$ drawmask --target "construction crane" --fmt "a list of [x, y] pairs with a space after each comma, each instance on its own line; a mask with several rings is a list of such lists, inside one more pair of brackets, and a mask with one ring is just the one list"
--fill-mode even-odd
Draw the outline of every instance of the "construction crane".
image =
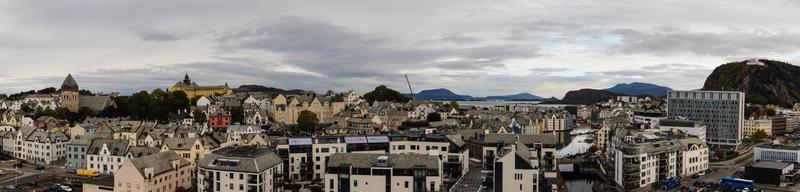
[[409, 90], [411, 95], [411, 99], [414, 100], [415, 98], [414, 93], [410, 84], [410, 82], [407, 75], [405, 73], [404, 75], [405, 79], [406, 79]]

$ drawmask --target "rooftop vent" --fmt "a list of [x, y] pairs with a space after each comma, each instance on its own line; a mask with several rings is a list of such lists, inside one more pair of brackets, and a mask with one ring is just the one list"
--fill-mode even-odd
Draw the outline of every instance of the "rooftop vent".
[[385, 155], [384, 155], [377, 157], [377, 166], [380, 167], [388, 167], [388, 161], [389, 157]]

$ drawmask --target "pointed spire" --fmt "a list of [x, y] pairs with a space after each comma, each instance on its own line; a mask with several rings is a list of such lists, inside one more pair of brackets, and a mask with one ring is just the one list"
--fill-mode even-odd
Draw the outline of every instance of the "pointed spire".
[[188, 74], [188, 69], [185, 74], [185, 76], [183, 82], [185, 85], [190, 85], [191, 83], [191, 81]]
[[79, 87], [77, 83], [71, 74], [70, 72], [63, 82], [61, 86], [61, 90], [76, 91], [80, 90], [79, 89]]

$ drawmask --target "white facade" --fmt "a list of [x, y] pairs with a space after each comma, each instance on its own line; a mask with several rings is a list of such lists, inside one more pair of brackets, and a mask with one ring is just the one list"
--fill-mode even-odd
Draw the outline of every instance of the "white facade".
[[764, 146], [760, 146], [754, 147], [754, 161], [766, 160], [775, 161], [796, 163], [800, 163], [800, 150], [796, 147], [787, 146], [781, 145], [768, 145]]

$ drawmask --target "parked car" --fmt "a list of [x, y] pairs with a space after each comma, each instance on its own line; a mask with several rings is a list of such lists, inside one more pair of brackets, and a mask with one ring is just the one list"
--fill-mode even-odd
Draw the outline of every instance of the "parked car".
[[63, 191], [70, 192], [72, 191], [72, 188], [68, 186], [62, 185], [60, 185], [60, 189]]
[[36, 167], [36, 170], [44, 170], [45, 168], [46, 167], [40, 165]]

